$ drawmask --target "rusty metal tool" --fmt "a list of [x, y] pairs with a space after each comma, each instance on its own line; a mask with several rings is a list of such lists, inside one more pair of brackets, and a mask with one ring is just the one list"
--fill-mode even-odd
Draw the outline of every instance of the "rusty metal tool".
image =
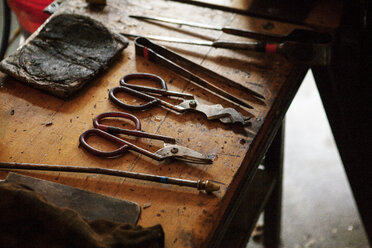
[[98, 174], [129, 178], [142, 180], [155, 182], [159, 183], [176, 185], [180, 186], [191, 187], [208, 192], [218, 191], [221, 188], [218, 184], [210, 180], [205, 180], [201, 179], [196, 181], [162, 176], [155, 175], [135, 172], [110, 169], [95, 167], [69, 166], [67, 165], [54, 165], [44, 164], [28, 163], [6, 162], [0, 162], [0, 169], [5, 170], [36, 170], [45, 171], [66, 172], [81, 173], [94, 174]]
[[[252, 108], [249, 104], [244, 101], [229, 94], [225, 91], [215, 86], [209, 82], [196, 75], [196, 71], [199, 73], [209, 77], [212, 79], [225, 84], [231, 87], [241, 90], [261, 99], [266, 99], [263, 95], [256, 92], [238, 83], [215, 72], [189, 60], [166, 48], [156, 44], [145, 38], [137, 35], [135, 35], [135, 46], [136, 54], [143, 57], [148, 60], [162, 65], [175, 72], [186, 79], [191, 81], [237, 104], [244, 106], [248, 108]], [[131, 37], [130, 34], [121, 33], [122, 35]]]
[[[171, 0], [171, 1], [203, 7], [213, 9], [220, 10], [224, 12], [236, 13], [238, 14], [274, 21], [279, 21], [299, 25], [311, 27], [317, 27], [316, 24], [304, 23], [302, 19], [304, 15], [301, 15], [301, 18], [295, 18], [292, 16], [285, 15], [283, 11], [277, 9], [278, 5], [282, 4], [282, 2], [271, 3], [270, 1], [260, 1], [262, 5], [258, 3], [259, 7], [252, 7], [257, 3], [249, 3], [250, 8], [233, 7], [226, 1], [221, 1], [189, 0]], [[310, 12], [309, 4], [303, 4], [300, 9], [307, 8]], [[286, 1], [284, 5], [290, 4], [291, 3]], [[274, 8], [269, 8], [268, 6], [272, 6]], [[297, 5], [296, 11], [299, 6]], [[303, 13], [301, 10], [298, 12]], [[296, 13], [295, 16], [299, 16]]]
[[[161, 105], [181, 113], [189, 111], [196, 111], [205, 114], [209, 120], [219, 119], [223, 123], [239, 123], [243, 125], [247, 124], [250, 117], [246, 117], [233, 108], [225, 108], [220, 104], [208, 105], [202, 104], [195, 100], [193, 95], [177, 92], [169, 91], [165, 82], [162, 78], [156, 75], [147, 73], [135, 73], [133, 74], [128, 74], [121, 78], [120, 83], [121, 86], [113, 88], [109, 92], [109, 99], [121, 108], [137, 110], [144, 110], [153, 107], [157, 105]], [[119, 92], [125, 92], [149, 102], [139, 105], [131, 105], [124, 102], [115, 96]], [[170, 103], [152, 95], [153, 94], [167, 96], [176, 96], [184, 98], [192, 98], [189, 100], [183, 100], [179, 105], [174, 105]], [[143, 79], [148, 80], [159, 84], [162, 88], [155, 88], [137, 85], [128, 82], [133, 81], [140, 80]]]
[[29, 187], [43, 196], [48, 202], [64, 208], [69, 208], [79, 213], [85, 220], [90, 221], [105, 219], [111, 221], [115, 221], [134, 225], [137, 223], [141, 210], [140, 206], [136, 203], [121, 199], [111, 197], [104, 195], [57, 183], [28, 176], [18, 174], [10, 172], [4, 182], [11, 182], [21, 184]]
[[[234, 81], [230, 80], [225, 80], [226, 78], [222, 77], [218, 74], [191, 61], [175, 53], [170, 50], [156, 44], [147, 39], [142, 37], [135, 38], [135, 48], [136, 54], [143, 57], [148, 60], [158, 64], [162, 65], [171, 70], [175, 72], [179, 75], [186, 79], [191, 81], [216, 94], [224, 98], [233, 102], [233, 103], [241, 105], [248, 108], [254, 108], [249, 104], [242, 100], [215, 86], [209, 82], [203, 79], [192, 72], [196, 70], [200, 73], [204, 73], [206, 75], [232, 86]], [[248, 92], [256, 96], [263, 96], [253, 91]], [[235, 82], [234, 84], [239, 84]]]
[[[213, 163], [213, 160], [189, 148], [174, 144], [177, 141], [171, 137], [148, 133], [141, 130], [141, 124], [139, 119], [133, 115], [121, 112], [106, 112], [95, 117], [93, 121], [94, 128], [86, 131], [80, 135], [79, 141], [81, 146], [89, 152], [97, 156], [112, 158], [122, 155], [129, 150], [135, 151], [156, 160], [161, 161], [168, 159], [174, 159], [190, 163], [207, 164]], [[137, 146], [126, 140], [125, 138], [116, 136], [115, 134], [123, 134], [130, 136], [146, 138], [160, 140], [164, 141], [164, 147], [153, 153], [152, 152]], [[87, 138], [93, 135], [98, 136], [108, 141], [119, 145], [119, 148], [112, 151], [102, 151], [88, 144]], [[135, 127], [133, 130], [100, 124], [99, 121], [105, 118], [111, 118], [117, 118], [126, 119], [133, 122]]]
[[267, 53], [275, 53], [283, 56], [293, 63], [304, 64], [311, 66], [325, 66], [329, 64], [331, 59], [331, 46], [320, 44], [316, 44], [293, 42], [288, 41], [283, 43], [269, 43], [262, 41], [235, 42], [227, 41], [215, 41], [197, 40], [183, 39], [171, 37], [157, 36], [151, 35], [143, 36], [132, 34], [122, 34], [128, 37], [141, 37], [153, 40], [186, 44], [206, 46], [236, 50], [243, 50]]
[[288, 34], [284, 35], [257, 32], [245, 29], [241, 29], [230, 27], [222, 27], [185, 21], [169, 18], [131, 15], [131, 17], [143, 20], [158, 21], [179, 24], [206, 29], [221, 31], [225, 33], [261, 40], [254, 42], [241, 42], [219, 41], [189, 40], [173, 38], [174, 37], [146, 36], [151, 39], [195, 45], [209, 46], [219, 48], [246, 50], [271, 53], [277, 53], [282, 55], [292, 62], [310, 65], [325, 65], [329, 64], [331, 57], [331, 46], [333, 38], [332, 35], [311, 30], [303, 29], [295, 29]]
[[218, 26], [199, 23], [192, 22], [170, 18], [162, 17], [134, 15], [129, 15], [129, 17], [144, 20], [157, 21], [176, 24], [206, 29], [212, 30], [221, 31], [225, 33], [239, 36], [267, 41], [278, 42], [283, 42], [288, 41], [306, 43], [318, 43], [327, 44], [331, 43], [333, 38], [330, 34], [326, 33], [319, 32], [307, 29], [294, 29], [288, 34], [283, 35], [270, 33], [258, 32], [246, 29], [241, 29], [228, 26], [224, 26], [222, 27]]

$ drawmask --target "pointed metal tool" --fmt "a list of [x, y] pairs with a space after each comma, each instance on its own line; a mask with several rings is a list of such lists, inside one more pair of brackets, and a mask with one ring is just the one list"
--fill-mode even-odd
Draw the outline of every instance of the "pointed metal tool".
[[284, 42], [289, 41], [294, 42], [309, 43], [328, 44], [332, 42], [333, 37], [329, 34], [306, 29], [295, 29], [288, 34], [284, 35], [275, 34], [269, 33], [256, 32], [251, 30], [246, 29], [242, 29], [226, 26], [217, 26], [175, 19], [171, 18], [150, 16], [134, 15], [128, 15], [130, 17], [142, 20], [156, 21], [176, 24], [206, 29], [212, 30], [221, 31], [225, 33], [239, 36], [267, 41], [276, 42]]
[[[185, 44], [193, 45], [208, 46], [216, 48], [221, 48], [235, 50], [240, 50], [253, 51], [267, 53], [274, 53], [279, 54], [285, 57], [291, 62], [300, 64], [325, 66], [329, 64], [331, 59], [331, 47], [330, 45], [294, 42], [290, 41], [279, 43], [270, 43], [262, 41], [248, 41], [244, 42], [224, 41], [217, 40], [217, 41], [196, 40], [192, 39], [185, 39], [170, 37], [150, 35], [146, 36], [122, 33], [125, 37], [141, 37], [161, 41]], [[257, 96], [256, 92], [255, 96]]]
[[[185, 21], [169, 18], [132, 15], [130, 17], [143, 20], [164, 22], [184, 25], [206, 29], [222, 31], [222, 32], [235, 35], [260, 40], [255, 42], [241, 42], [219, 41], [189, 40], [156, 36], [146, 36], [151, 39], [158, 40], [195, 45], [209, 46], [217, 48], [221, 48], [239, 50], [246, 50], [270, 53], [276, 53], [286, 57], [290, 62], [309, 65], [317, 65], [324, 66], [329, 64], [331, 59], [333, 36], [327, 33], [323, 33], [311, 30], [303, 29], [295, 29], [287, 35], [281, 35], [256, 32], [250, 30], [227, 27], [221, 27]], [[133, 34], [128, 36], [134, 36]]]
[[92, 167], [73, 166], [63, 165], [36, 164], [32, 163], [3, 162], [0, 162], [0, 170], [38, 170], [45, 171], [68, 172], [78, 173], [99, 174], [106, 175], [129, 178], [142, 180], [149, 181], [166, 184], [171, 184], [181, 186], [197, 188], [199, 190], [204, 190], [208, 192], [218, 191], [221, 187], [216, 183], [209, 180], [205, 180], [201, 179], [196, 181], [155, 175], [126, 171], [111, 169]]

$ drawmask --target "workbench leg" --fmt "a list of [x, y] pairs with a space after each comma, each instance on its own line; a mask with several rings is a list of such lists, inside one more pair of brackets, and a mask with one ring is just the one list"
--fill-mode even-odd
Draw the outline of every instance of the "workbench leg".
[[276, 179], [274, 187], [272, 192], [266, 204], [264, 211], [264, 227], [263, 231], [264, 235], [264, 244], [266, 248], [275, 248], [280, 247], [281, 227], [282, 194], [283, 170], [283, 162], [284, 140], [284, 120], [281, 127], [278, 131], [273, 141], [266, 154], [265, 159], [265, 167], [268, 171], [274, 175]]
[[329, 66], [312, 68], [314, 76], [335, 140], [341, 158], [363, 223], [371, 246], [372, 244], [372, 161], [371, 151], [372, 143], [371, 134], [372, 120], [371, 116], [372, 88], [371, 68], [372, 62], [372, 41], [370, 33], [372, 26], [370, 21], [362, 22], [372, 15], [372, 9], [368, 7], [367, 2], [361, 1], [344, 1], [344, 11], [339, 29], [335, 36], [339, 38], [334, 46], [332, 60]]
[[[336, 68], [328, 67], [326, 68], [314, 68], [313, 72], [317, 85], [333, 134], [351, 189], [359, 211], [360, 216], [366, 232], [370, 245], [372, 245], [372, 216], [371, 212], [372, 208], [372, 164], [371, 150], [372, 144], [370, 135], [372, 126], [370, 105], [371, 101], [371, 86], [362, 86], [368, 82], [362, 79], [358, 80], [358, 71], [351, 73], [342, 73], [342, 68]], [[349, 59], [348, 67], [352, 67], [353, 62]], [[355, 78], [349, 77], [353, 74]], [[346, 63], [344, 68], [346, 70]]]

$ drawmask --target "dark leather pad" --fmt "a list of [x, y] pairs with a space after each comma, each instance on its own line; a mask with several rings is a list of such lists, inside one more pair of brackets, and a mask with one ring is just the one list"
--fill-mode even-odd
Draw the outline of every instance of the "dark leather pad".
[[86, 16], [67, 14], [62, 14], [52, 17], [43, 27], [43, 28], [26, 41], [24, 45], [13, 54], [1, 62], [1, 70], [10, 75], [36, 88], [39, 88], [59, 97], [66, 98], [73, 94], [89, 81], [111, 62], [122, 50], [128, 46], [128, 42], [126, 38], [113, 33], [100, 23]]

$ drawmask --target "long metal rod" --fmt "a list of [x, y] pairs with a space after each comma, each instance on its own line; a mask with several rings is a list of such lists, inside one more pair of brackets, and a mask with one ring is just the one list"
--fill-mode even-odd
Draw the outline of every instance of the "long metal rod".
[[123, 32], [119, 34], [126, 36], [127, 38], [131, 38], [134, 39], [140, 37], [142, 37], [153, 40], [169, 42], [175, 43], [188, 44], [192, 45], [209, 46], [213, 46], [213, 41], [201, 40], [190, 39], [186, 39], [171, 37], [167, 36], [147, 35], [140, 35], [138, 34], [124, 33]]
[[246, 50], [257, 51], [261, 52], [264, 51], [265, 45], [261, 42], [255, 42], [249, 41], [243, 42], [221, 41], [211, 41], [191, 39], [187, 39], [171, 37], [166, 36], [146, 35], [142, 35], [123, 33], [119, 33], [129, 38], [134, 38], [141, 37], [146, 38], [152, 40], [164, 41], [167, 42], [185, 44], [203, 46], [215, 47], [216, 48], [223, 48], [237, 50]]
[[248, 16], [262, 18], [274, 21], [278, 21], [295, 24], [298, 25], [306, 26], [314, 28], [318, 28], [319, 26], [314, 24], [306, 23], [305, 22], [289, 18], [287, 17], [289, 16], [284, 17], [278, 16], [279, 15], [274, 16], [271, 14], [260, 13], [253, 11], [248, 10], [250, 9], [242, 9], [221, 5], [215, 4], [203, 1], [193, 0], [171, 0], [171, 1], [203, 7], [220, 10], [227, 12], [240, 14]]
[[148, 16], [130, 15], [130, 17], [135, 18], [141, 20], [149, 21], [153, 22], [154, 21], [170, 23], [174, 24], [178, 24], [205, 29], [220, 31], [224, 33], [245, 37], [267, 42], [281, 43], [288, 42], [296, 42], [308, 44], [310, 43], [317, 44], [330, 45], [333, 40], [332, 34], [306, 29], [297, 28], [286, 34], [278, 34], [263, 32], [259, 32], [251, 30], [231, 27], [227, 26], [215, 26], [199, 23], [192, 22], [170, 18]]
[[208, 192], [218, 191], [221, 187], [219, 185], [209, 180], [200, 180], [196, 181], [155, 175], [149, 174], [118, 170], [94, 167], [71, 166], [67, 165], [52, 165], [46, 164], [28, 163], [6, 162], [0, 162], [0, 169], [5, 170], [37, 170], [46, 171], [67, 172], [97, 174], [107, 175], [121, 177], [143, 180], [166, 184], [171, 184], [181, 186], [191, 187]]
[[[310, 65], [322, 66], [327, 65], [330, 63], [332, 52], [331, 53], [332, 47], [329, 41], [330, 36], [326, 34], [321, 34], [313, 36], [314, 40], [318, 42], [317, 44], [297, 42], [272, 43], [268, 43], [264, 41], [248, 42], [215, 41], [193, 40], [159, 36], [144, 36], [133, 34], [120, 33], [130, 38], [139, 37], [162, 41], [180, 43], [193, 45], [212, 46], [210, 47], [238, 50], [243, 50], [270, 53], [276, 53], [286, 57], [290, 61], [294, 63], [300, 63]], [[249, 92], [257, 97], [264, 99], [263, 96], [231, 80], [225, 78], [229, 85], [238, 89], [244, 90]], [[206, 72], [215, 79], [218, 80], [223, 77], [212, 72]], [[301, 30], [296, 30], [300, 32], [294, 32], [291, 34], [300, 35]], [[308, 36], [310, 33], [306, 32]]]
[[222, 31], [222, 27], [211, 25], [198, 23], [181, 20], [177, 20], [177, 19], [163, 17], [153, 16], [133, 15], [129, 15], [129, 17], [138, 19], [143, 20], [159, 21], [162, 22], [177, 24], [194, 27], [219, 31]]
[[283, 42], [286, 40], [287, 35], [280, 35], [268, 33], [261, 33], [246, 29], [242, 29], [225, 26], [217, 26], [199, 23], [192, 22], [170, 18], [160, 17], [147, 16], [137, 15], [129, 15], [129, 17], [135, 18], [140, 20], [151, 21], [155, 21], [169, 23], [182, 25], [199, 28], [212, 30], [221, 31], [225, 33], [239, 36], [268, 41]]

